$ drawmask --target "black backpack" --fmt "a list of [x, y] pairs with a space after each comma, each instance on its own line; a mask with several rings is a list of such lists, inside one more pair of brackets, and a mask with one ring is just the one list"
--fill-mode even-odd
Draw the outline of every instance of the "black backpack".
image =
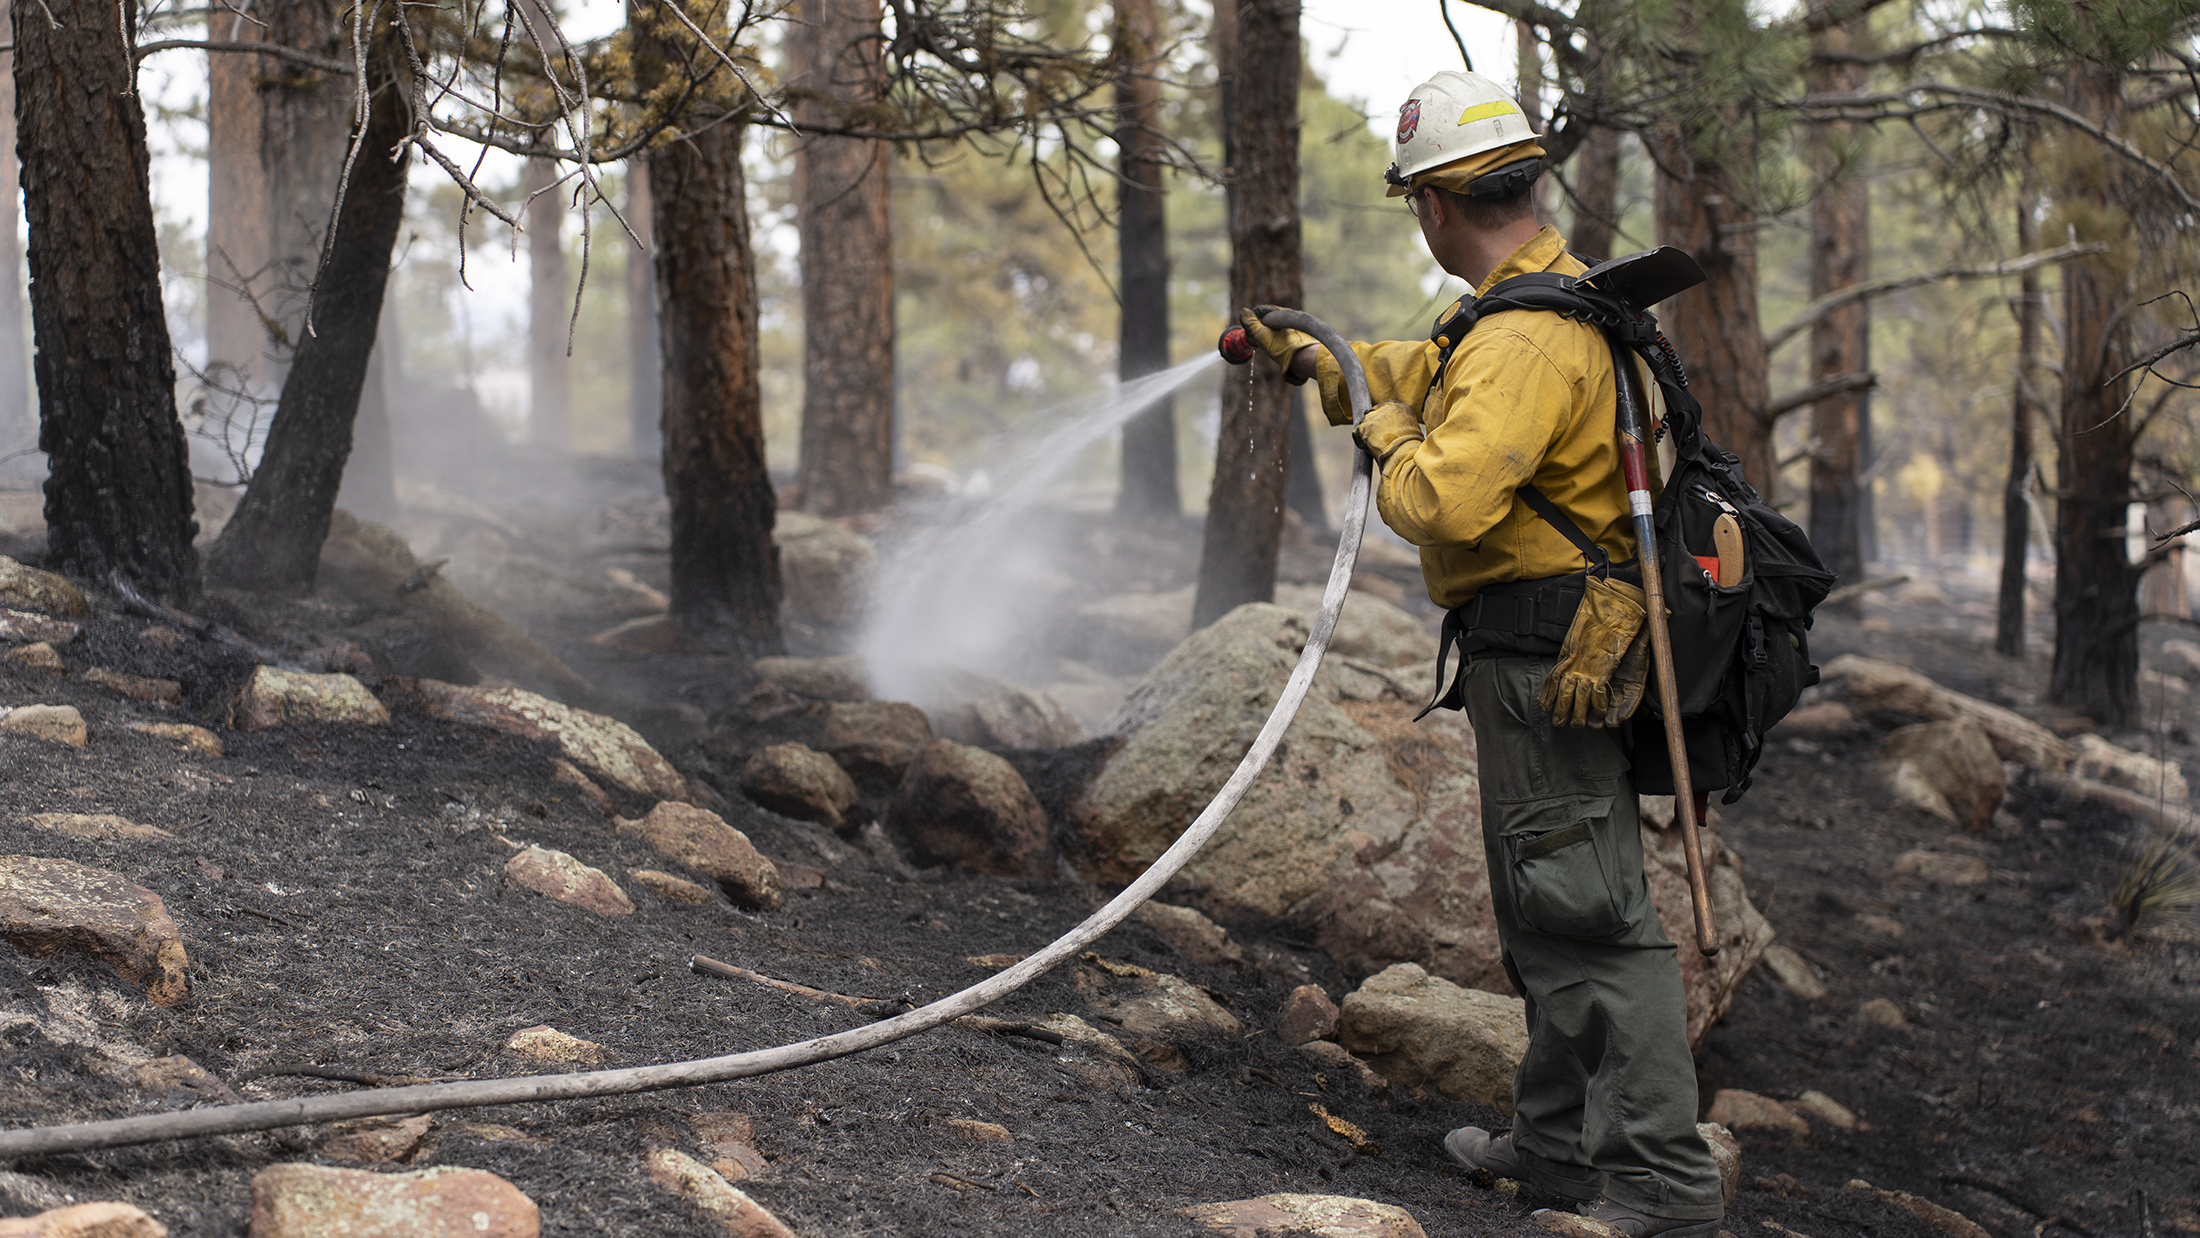
[[[1748, 788], [1767, 731], [1794, 707], [1802, 691], [1820, 679], [1806, 646], [1813, 613], [1835, 582], [1800, 527], [1773, 508], [1744, 477], [1738, 458], [1703, 437], [1701, 406], [1687, 388], [1686, 369], [1646, 308], [1703, 280], [1701, 268], [1680, 249], [1661, 247], [1595, 267], [1578, 278], [1541, 271], [1508, 278], [1440, 321], [1432, 335], [1440, 342], [1437, 377], [1474, 322], [1496, 312], [1519, 309], [1552, 312], [1602, 329], [1618, 366], [1639, 355], [1662, 391], [1665, 415], [1658, 437], [1674, 446], [1675, 462], [1653, 511], [1692, 784], [1697, 791], [1723, 790], [1730, 805]], [[1656, 685], [1645, 696], [1633, 745], [1634, 783], [1640, 793], [1669, 795], [1675, 792]], [[1740, 583], [1726, 588], [1716, 584], [1713, 527], [1721, 515], [1732, 516], [1743, 533], [1744, 572]], [[1594, 550], [1594, 542], [1530, 485], [1521, 491], [1534, 510], [1578, 546]]]

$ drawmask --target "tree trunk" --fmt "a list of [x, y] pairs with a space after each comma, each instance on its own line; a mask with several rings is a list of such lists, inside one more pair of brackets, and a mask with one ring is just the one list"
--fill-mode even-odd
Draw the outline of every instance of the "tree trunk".
[[[802, 507], [822, 515], [845, 515], [875, 510], [891, 503], [894, 438], [894, 298], [889, 147], [879, 140], [811, 135], [797, 148], [795, 181], [805, 332], [805, 388], [798, 468]], [[795, 121], [821, 127], [865, 119], [883, 90], [884, 63], [878, 0], [801, 0], [801, 19], [789, 27], [790, 62], [797, 67]]]
[[409, 133], [410, 121], [400, 77], [391, 68], [396, 49], [386, 43], [369, 53], [372, 96], [367, 125], [342, 203], [319, 292], [310, 306], [312, 328], [295, 349], [264, 450], [242, 500], [209, 553], [209, 577], [233, 587], [289, 597], [310, 593], [353, 442], [354, 426], [376, 339], [392, 254], [402, 221], [409, 154], [393, 162], [388, 155]]
[[[1866, 281], [1871, 273], [1870, 186], [1860, 153], [1869, 128], [1849, 121], [1811, 124], [1806, 143], [1818, 189], [1812, 204], [1810, 294], [1814, 299]], [[1811, 433], [1816, 443], [1809, 460], [1809, 538], [1826, 565], [1843, 582], [1860, 580], [1864, 566], [1860, 503], [1863, 431], [1871, 415], [1869, 390], [1826, 397], [1812, 405]], [[1809, 382], [1815, 384], [1842, 376], [1869, 374], [1870, 301], [1860, 299], [1821, 318], [1810, 331]], [[1815, 94], [1861, 93], [1869, 76], [1865, 64], [1814, 57], [1869, 51], [1868, 15], [1861, 12], [1843, 23], [1833, 23], [1822, 8], [1813, 14], [1812, 59], [1807, 75], [1808, 89]]]
[[[1115, 134], [1119, 152], [1119, 249], [1120, 257], [1119, 378], [1126, 382], [1168, 368], [1169, 362], [1168, 256], [1159, 107], [1159, 63], [1155, 60], [1157, 23], [1154, 0], [1116, 0], [1116, 38], [1125, 64], [1116, 83], [1117, 124]], [[1173, 399], [1165, 398], [1124, 425], [1118, 511], [1130, 516], [1173, 518], [1182, 512]]]
[[[2043, 305], [2039, 275], [2035, 268], [2020, 275], [2015, 389], [2012, 400], [2010, 458], [2003, 496], [2004, 537], [1997, 609], [1996, 650], [2013, 658], [2023, 655], [2026, 602], [2026, 572], [2030, 526], [2029, 494], [2034, 461], [2032, 426], [2039, 409], [2034, 385]], [[2036, 252], [2037, 230], [2033, 215], [2038, 196], [2027, 189], [2018, 203], [2016, 235], [2018, 253]]]
[[661, 458], [662, 368], [659, 362], [659, 333], [653, 253], [653, 214], [646, 157], [628, 160], [626, 221], [643, 244], [627, 249], [626, 285], [628, 316], [630, 450], [633, 458], [647, 461]]
[[134, 30], [137, 6], [126, 0], [120, 9], [90, 0], [53, 0], [14, 7], [12, 24], [17, 76], [16, 117], [23, 180], [41, 428], [39, 446], [48, 456], [45, 509], [49, 567], [96, 581], [116, 570], [156, 596], [187, 602], [197, 591], [192, 490], [161, 288], [144, 117], [132, 87], [133, 51], [116, 29]]
[[[1216, 20], [1232, 257], [1230, 306], [1303, 304], [1298, 179], [1299, 0], [1238, 0], [1230, 21]], [[1272, 601], [1283, 516], [1289, 444], [1289, 388], [1278, 368], [1263, 355], [1245, 367], [1228, 367], [1222, 385], [1217, 455], [1205, 526], [1194, 614], [1194, 629], [1207, 625], [1241, 604]]]
[[1747, 166], [1754, 153], [1741, 135], [1749, 133], [1747, 117], [1729, 116], [1719, 137], [1728, 145], [1713, 160], [1708, 135], [1689, 130], [1660, 132], [1651, 139], [1657, 149], [1656, 206], [1659, 240], [1690, 252], [1707, 272], [1707, 282], [1667, 302], [1667, 334], [1687, 366], [1692, 390], [1704, 407], [1706, 436], [1739, 457], [1747, 477], [1771, 501], [1775, 496], [1777, 478], [1769, 424], [1767, 357], [1759, 320], [1755, 232], [1759, 221], [1747, 195]]
[[563, 188], [551, 188], [557, 177], [555, 160], [529, 159], [526, 166], [525, 186], [531, 197], [527, 215], [530, 266], [529, 337], [530, 399], [530, 438], [535, 442], [564, 451], [572, 446], [569, 328], [572, 309], [570, 280], [562, 240]]
[[[24, 344], [24, 308], [21, 285], [22, 247], [14, 207], [20, 198], [21, 183], [16, 146], [14, 54], [0, 52], [0, 206], [6, 206], [0, 225], [0, 456], [18, 449], [34, 440], [34, 422], [30, 402], [29, 363]], [[0, 0], [0, 29], [5, 27], [9, 0]]]
[[758, 297], [740, 157], [745, 125], [729, 120], [656, 149], [650, 159], [658, 285], [662, 296], [663, 469], [671, 508], [671, 609], [689, 647], [720, 650], [751, 658], [781, 652], [779, 559], [771, 537], [776, 500], [766, 466], [758, 362]]
[[[263, 71], [259, 56], [211, 51], [209, 61], [208, 134], [209, 210], [205, 254], [208, 280], [206, 322], [209, 366], [232, 366], [256, 379], [266, 379], [265, 357], [272, 341], [253, 300], [267, 290], [266, 270], [270, 260], [267, 175], [261, 152], [265, 115], [259, 80]], [[258, 41], [261, 27], [240, 13], [216, 12], [209, 37], [223, 41]]]
[[[2134, 418], [2118, 412], [2129, 389], [2129, 378], [2110, 379], [2128, 363], [2130, 348], [2124, 308], [2129, 298], [2124, 263], [2129, 261], [2129, 220], [2121, 207], [2121, 163], [2093, 150], [2063, 161], [2063, 194], [2075, 207], [2066, 213], [2078, 240], [2109, 243], [2112, 253], [2063, 266], [2064, 340], [2061, 397], [2062, 446], [2056, 536], [2056, 641], [2049, 698], [2116, 730], [2131, 724], [2137, 699], [2138, 641], [2137, 573], [2123, 550], [2136, 434]], [[2081, 62], [2070, 69], [2066, 105], [2112, 133], [2122, 129], [2120, 85], [2115, 71]]]
[[1591, 129], [1577, 149], [1573, 179], [1575, 199], [1568, 243], [1572, 251], [1592, 263], [1616, 256], [1620, 171], [1620, 132], [1600, 126]]
[[[262, 305], [277, 317], [289, 346], [283, 365], [292, 364], [304, 344], [304, 323], [323, 252], [355, 118], [355, 82], [350, 74], [323, 73], [286, 62], [262, 61], [257, 65], [264, 108], [262, 155], [266, 172], [267, 202], [271, 297], [263, 297]], [[262, 37], [349, 64], [352, 60], [351, 31], [338, 6], [323, 0], [281, 0], [261, 15], [270, 25]], [[281, 367], [269, 371], [271, 381], [282, 381]], [[387, 163], [388, 145], [379, 157]]]

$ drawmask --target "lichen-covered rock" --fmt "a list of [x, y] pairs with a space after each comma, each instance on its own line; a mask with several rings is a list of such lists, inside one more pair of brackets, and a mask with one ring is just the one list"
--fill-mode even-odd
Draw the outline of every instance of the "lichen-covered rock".
[[1243, 1023], [1197, 986], [1176, 976], [1117, 964], [1106, 968], [1080, 967], [1072, 978], [1079, 992], [1097, 1013], [1128, 1036], [1148, 1038], [1179, 1046], [1216, 1038], [1237, 1036], [1243, 1032]]
[[2006, 793], [2006, 774], [1985, 731], [1973, 719], [1960, 717], [1902, 727], [1884, 738], [1876, 753], [1898, 798], [1974, 833], [1984, 833]]
[[0, 605], [16, 610], [33, 611], [70, 618], [89, 616], [90, 609], [86, 599], [73, 583], [60, 575], [27, 566], [11, 558], [0, 556]]
[[1457, 986], [1413, 964], [1397, 964], [1372, 977], [1343, 1001], [1338, 1042], [1397, 1085], [1428, 1084], [1449, 1097], [1469, 1100], [1512, 1114], [1514, 1075], [1527, 1050], [1528, 1036], [1522, 999]]
[[1281, 1193], [1250, 1199], [1204, 1204], [1182, 1209], [1183, 1213], [1225, 1238], [1259, 1238], [1271, 1234], [1307, 1235], [1311, 1238], [1425, 1238], [1425, 1230], [1409, 1212], [1397, 1206], [1359, 1198]]
[[539, 1238], [540, 1223], [537, 1205], [508, 1181], [484, 1170], [442, 1166], [410, 1173], [381, 1173], [304, 1164], [278, 1164], [262, 1170], [253, 1177], [249, 1238], [329, 1238], [403, 1235], [407, 1238]]
[[318, 674], [290, 671], [263, 665], [256, 667], [233, 706], [231, 725], [238, 730], [258, 731], [296, 723], [328, 723], [384, 726], [388, 721], [388, 709], [356, 678], [347, 674]]
[[1040, 877], [1052, 872], [1054, 856], [1044, 811], [1017, 770], [995, 754], [947, 740], [936, 740], [920, 750], [910, 765], [887, 819], [888, 828], [907, 841], [918, 860], [997, 876]]
[[674, 802], [659, 803], [644, 819], [617, 819], [616, 830], [623, 836], [636, 837], [689, 870], [713, 879], [737, 905], [753, 909], [778, 909], [783, 903], [778, 869], [757, 851], [746, 835], [709, 810]]
[[205, 727], [183, 723], [132, 722], [127, 724], [129, 730], [171, 743], [180, 750], [195, 755], [218, 758], [224, 754], [224, 747], [219, 735]]
[[857, 788], [846, 772], [830, 757], [798, 743], [770, 745], [751, 754], [740, 769], [739, 782], [743, 794], [764, 808], [798, 820], [812, 821], [838, 831], [849, 824], [849, 814], [857, 805]]
[[67, 674], [67, 665], [52, 644], [46, 641], [39, 641], [8, 650], [4, 656], [6, 661], [21, 666], [54, 674]]
[[85, 681], [107, 688], [129, 699], [152, 704], [174, 705], [181, 703], [182, 687], [179, 681], [120, 673], [102, 668], [94, 668], [84, 675]]
[[744, 1192], [734, 1187], [718, 1172], [678, 1150], [663, 1148], [650, 1152], [644, 1165], [651, 1180], [682, 1198], [716, 1225], [719, 1231], [733, 1238], [795, 1238], [791, 1230]]
[[89, 955], [111, 965], [123, 978], [145, 990], [154, 1005], [170, 1006], [188, 994], [187, 957], [179, 932], [159, 896], [114, 873], [62, 859], [17, 855], [0, 857], [0, 938], [35, 958], [63, 950]]
[[555, 744], [565, 757], [592, 777], [634, 794], [684, 802], [692, 795], [684, 777], [637, 733], [616, 719], [575, 708], [518, 687], [462, 687], [434, 680], [414, 679], [392, 685], [391, 696], [401, 706], [445, 720], [470, 723]]
[[77, 624], [12, 609], [0, 608], [0, 640], [13, 643], [30, 642], [45, 642], [55, 644], [65, 644], [80, 639], [82, 628]]
[[706, 887], [660, 870], [632, 870], [630, 875], [665, 901], [685, 906], [702, 906], [713, 902], [713, 896]]
[[606, 874], [561, 851], [531, 846], [509, 858], [505, 868], [506, 875], [517, 884], [557, 901], [605, 916], [631, 915], [635, 907], [622, 890]]
[[514, 1032], [502, 1047], [504, 1052], [541, 1063], [568, 1065], [572, 1064], [583, 1065], [600, 1064], [613, 1058], [610, 1050], [599, 1044], [572, 1036], [547, 1025], [537, 1025]]
[[33, 704], [10, 708], [0, 707], [0, 731], [79, 748], [84, 747], [88, 741], [88, 729], [80, 712], [74, 706]]

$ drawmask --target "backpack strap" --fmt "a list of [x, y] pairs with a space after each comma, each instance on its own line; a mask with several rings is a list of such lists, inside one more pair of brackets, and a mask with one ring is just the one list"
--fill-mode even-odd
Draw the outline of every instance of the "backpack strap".
[[1588, 561], [1590, 573], [1600, 578], [1608, 578], [1611, 565], [1607, 552], [1593, 540], [1545, 494], [1531, 483], [1518, 488], [1516, 493], [1532, 510], [1576, 547]]

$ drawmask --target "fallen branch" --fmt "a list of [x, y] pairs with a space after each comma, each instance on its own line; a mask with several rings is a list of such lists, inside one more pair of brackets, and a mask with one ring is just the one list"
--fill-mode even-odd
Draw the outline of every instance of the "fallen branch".
[[1851, 286], [1812, 301], [1798, 316], [1765, 335], [1765, 349], [1768, 354], [1837, 309], [1854, 302], [1940, 281], [1996, 278], [2014, 275], [2087, 255], [2107, 252], [2103, 244], [2072, 244], [2055, 249], [1970, 268], [1955, 267], [1908, 275], [1886, 277]]
[[870, 999], [835, 993], [768, 976], [751, 970], [700, 955], [694, 955], [689, 962], [692, 971], [721, 977], [746, 980], [805, 998], [829, 1002], [853, 1010], [877, 1009], [881, 1007], [904, 1007], [908, 1004], [889, 999]]
[[1856, 582], [1836, 588], [1828, 593], [1821, 605], [1833, 605], [1866, 594], [1896, 587], [1909, 582], [1913, 578], [1909, 572], [1901, 572], [1892, 575]]

